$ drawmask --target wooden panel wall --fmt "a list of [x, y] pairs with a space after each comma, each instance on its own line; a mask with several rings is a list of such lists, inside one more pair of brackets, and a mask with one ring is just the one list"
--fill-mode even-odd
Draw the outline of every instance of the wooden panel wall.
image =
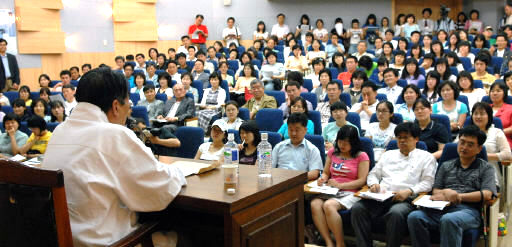
[[113, 10], [114, 32], [114, 41], [156, 41], [158, 40], [156, 16], [156, 7], [155, 9], [156, 0], [113, 0]]
[[396, 16], [401, 13], [406, 15], [411, 13], [415, 15], [416, 20], [422, 19], [422, 10], [427, 7], [431, 8], [433, 12], [431, 18], [435, 20], [439, 19], [440, 15], [440, 5], [443, 4], [449, 8], [451, 8], [449, 15], [455, 22], [457, 14], [462, 10], [462, 0], [431, 0], [427, 1], [421, 0], [392, 0], [392, 8], [391, 19], [392, 23], [395, 23]]
[[21, 54], [40, 54], [65, 53], [65, 34], [61, 30], [60, 15], [59, 10], [63, 8], [61, 0], [40, 0], [36, 1], [24, 0], [15, 0], [15, 8], [18, 43], [18, 52]]

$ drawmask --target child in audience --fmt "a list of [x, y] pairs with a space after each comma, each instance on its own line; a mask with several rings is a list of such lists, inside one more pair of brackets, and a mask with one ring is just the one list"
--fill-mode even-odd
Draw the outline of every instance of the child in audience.
[[49, 88], [50, 82], [51, 82], [50, 77], [46, 74], [41, 74], [39, 77], [38, 81], [41, 88]]
[[400, 77], [405, 66], [404, 62], [406, 55], [405, 51], [399, 50], [395, 53], [394, 59], [394, 63], [389, 65], [389, 67], [395, 69], [399, 71], [399, 75]]
[[30, 88], [28, 86], [24, 85], [25, 86], [21, 86], [19, 90], [19, 98], [23, 100], [25, 102], [26, 106], [30, 106], [32, 103], [32, 101], [30, 93]]
[[256, 122], [252, 120], [253, 121], [244, 122], [240, 127], [240, 138], [244, 144], [239, 144], [239, 150], [240, 148], [239, 157], [239, 163], [247, 165], [255, 165], [257, 161], [257, 147], [261, 140], [259, 129]]
[[440, 58], [438, 59], [437, 59], [435, 71], [436, 71], [439, 73], [441, 80], [441, 82], [448, 81], [456, 82], [456, 76], [454, 75], [452, 75], [450, 67], [447, 59], [445, 58]]
[[[28, 119], [27, 123], [28, 127], [32, 132], [30, 136], [24, 145], [20, 147], [18, 146], [20, 153], [29, 158], [37, 157], [42, 155], [45, 153], [47, 145], [52, 135], [52, 134], [46, 127], [47, 125], [45, 120], [41, 117], [37, 115], [34, 115]], [[18, 145], [13, 142], [13, 146]]]
[[333, 187], [339, 188], [342, 192], [342, 196], [317, 197], [311, 201], [311, 208], [313, 220], [317, 229], [328, 246], [334, 246], [330, 233], [331, 230], [335, 238], [336, 246], [344, 246], [343, 225], [342, 219], [338, 211], [344, 209], [350, 209], [354, 203], [361, 199], [353, 195], [365, 184], [369, 169], [369, 158], [362, 148], [357, 129], [352, 126], [345, 125], [340, 130], [337, 135], [334, 148], [331, 148], [328, 152], [323, 172], [317, 182], [320, 186], [326, 184]]
[[380, 158], [381, 154], [385, 151], [388, 144], [392, 139], [395, 139], [394, 130], [396, 126], [392, 121], [394, 117], [394, 111], [393, 104], [388, 101], [382, 101], [377, 104], [376, 114], [378, 122], [374, 122], [369, 124], [368, 128], [366, 129], [365, 136], [371, 139], [374, 145], [374, 155], [376, 163]]
[[439, 73], [436, 71], [430, 71], [427, 75], [425, 86], [422, 92], [423, 95], [427, 97], [425, 98], [432, 104], [438, 101], [439, 97], [438, 91], [438, 87], [441, 81]]
[[60, 101], [52, 101], [50, 102], [51, 114], [51, 121], [52, 123], [55, 122], [61, 123], [65, 121], [66, 117], [66, 116], [63, 103]]
[[14, 114], [19, 120], [21, 122], [27, 121], [30, 116], [29, 112], [27, 112], [27, 108], [26, 104], [24, 100], [20, 98], [14, 100], [12, 105]]

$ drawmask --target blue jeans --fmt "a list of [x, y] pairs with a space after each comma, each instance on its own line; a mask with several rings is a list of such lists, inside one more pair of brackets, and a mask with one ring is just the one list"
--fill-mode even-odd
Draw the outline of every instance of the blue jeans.
[[440, 247], [446, 247], [461, 246], [463, 234], [464, 230], [480, 227], [480, 215], [478, 210], [469, 206], [462, 204], [459, 205], [451, 206], [442, 211], [431, 209], [427, 209], [417, 210], [409, 214], [407, 221], [412, 244], [415, 247], [431, 246], [430, 243], [430, 234], [429, 230], [433, 230], [440, 231]]

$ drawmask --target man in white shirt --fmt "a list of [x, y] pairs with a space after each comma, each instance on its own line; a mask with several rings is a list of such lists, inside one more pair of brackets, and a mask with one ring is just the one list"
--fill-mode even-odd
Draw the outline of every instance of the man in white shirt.
[[[191, 45], [190, 37], [187, 35], [185, 35], [181, 37], [182, 45], [178, 47], [177, 54], [180, 53], [188, 54], [188, 47], [192, 46]], [[196, 47], [192, 45], [196, 50], [197, 52], [197, 47]]]
[[367, 178], [367, 183], [371, 192], [377, 193], [387, 191], [391, 191], [395, 193], [393, 197], [381, 202], [369, 199], [364, 199], [353, 205], [351, 213], [351, 220], [356, 236], [358, 246], [372, 246], [371, 228], [376, 219], [382, 219], [385, 221], [386, 237], [387, 246], [395, 246], [397, 247], [401, 245], [402, 237], [406, 235], [407, 229], [407, 215], [416, 208], [410, 203], [418, 193], [431, 191], [435, 177], [437, 165], [434, 156], [428, 152], [416, 148], [416, 144], [419, 140], [420, 132], [420, 128], [416, 125], [410, 122], [398, 124], [394, 131], [398, 144], [398, 150], [390, 150], [382, 154], [380, 160], [370, 172]]
[[[162, 164], [155, 159], [149, 148], [144, 145], [133, 132], [124, 126], [127, 118], [130, 114], [129, 89], [123, 77], [107, 68], [98, 68], [91, 71], [83, 76], [76, 93], [78, 104], [69, 118], [55, 129], [47, 147], [42, 167], [49, 169], [61, 169], [64, 175], [73, 241], [75, 246], [105, 246], [121, 239], [137, 228], [136, 212], [149, 212], [164, 210], [177, 195], [186, 181], [180, 170], [169, 165]], [[167, 244], [174, 245], [171, 239], [163, 238]]]
[[432, 13], [432, 9], [430, 8], [424, 8], [422, 12], [423, 18], [423, 19], [418, 20], [418, 25], [420, 29], [422, 35], [432, 35], [434, 30], [435, 24], [435, 23], [431, 18]]
[[275, 35], [277, 36], [279, 40], [285, 39], [286, 35], [290, 32], [288, 25], [284, 24], [285, 20], [285, 16], [282, 12], [277, 15], [277, 19], [278, 23], [274, 25], [273, 25], [271, 33], [271, 35]]
[[377, 92], [377, 86], [373, 83], [368, 81], [363, 83], [361, 87], [361, 91], [362, 101], [357, 103], [353, 105], [350, 111], [359, 114], [361, 126], [362, 130], [366, 130], [368, 127], [370, 119], [372, 114], [376, 112], [376, 107], [378, 103], [376, 98]]
[[393, 39], [394, 35], [394, 31], [391, 29], [387, 29], [385, 32], [384, 42], [389, 42], [393, 45], [393, 49], [396, 49], [398, 46], [398, 41]]
[[134, 67], [135, 72], [139, 72], [136, 70], [139, 70], [143, 72], [145, 76], [147, 76], [146, 65], [145, 58], [144, 54], [140, 53], [136, 55], [136, 64], [135, 69]]
[[202, 51], [201, 50], [197, 52], [196, 56], [197, 60], [200, 60], [204, 62], [204, 70], [208, 70], [210, 74], [214, 72], [215, 72], [215, 68], [213, 64], [213, 63], [207, 61], [207, 59], [206, 54]]
[[384, 81], [387, 86], [387, 87], [382, 88], [378, 89], [377, 93], [381, 94], [385, 94], [387, 96], [387, 100], [393, 104], [395, 104], [396, 101], [401, 94], [403, 89], [402, 87], [397, 85], [398, 77], [399, 74], [397, 70], [390, 68], [388, 68], [383, 71], [383, 75]]
[[181, 83], [181, 75], [182, 74], [178, 73], [178, 65], [176, 61], [174, 60], [170, 60], [167, 65], [168, 66], [167, 71], [172, 78], [173, 81], [174, 79], [177, 83]]
[[77, 104], [77, 102], [75, 98], [75, 88], [72, 84], [68, 84], [63, 86], [62, 91], [63, 95], [65, 99], [64, 106], [66, 116], [70, 116], [71, 112], [73, 109]]
[[472, 66], [474, 63], [475, 55], [469, 51], [471, 51], [471, 45], [469, 41], [461, 41], [458, 45], [458, 51], [457, 56], [462, 57], [469, 58], [471, 62]]
[[68, 70], [62, 70], [60, 73], [61, 82], [55, 84], [51, 90], [51, 91], [56, 92], [62, 92], [62, 87], [65, 85], [71, 84], [71, 72]]
[[229, 47], [231, 43], [235, 43], [238, 48], [239, 44], [238, 40], [239, 41], [241, 37], [241, 33], [239, 28], [234, 26], [235, 21], [234, 17], [230, 17], [227, 19], [227, 23], [228, 27], [224, 28], [222, 32], [222, 36], [226, 43], [226, 47]]
[[353, 53], [352, 56], [355, 56], [358, 60], [363, 56], [367, 56], [373, 59], [374, 57], [374, 55], [370, 53], [367, 52], [367, 44], [365, 40], [362, 40], [361, 42], [360, 40], [357, 46], [357, 52]]

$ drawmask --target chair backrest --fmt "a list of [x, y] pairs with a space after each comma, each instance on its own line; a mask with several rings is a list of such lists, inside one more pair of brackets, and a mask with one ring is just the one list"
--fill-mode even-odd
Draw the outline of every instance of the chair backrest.
[[[459, 157], [459, 155], [457, 151], [457, 143], [449, 143], [445, 144], [443, 149], [442, 154], [438, 162], [439, 163], [437, 170], [443, 162], [454, 159]], [[477, 158], [479, 158], [483, 159], [487, 161], [487, 153], [484, 145], [482, 149], [478, 155], [477, 153]]]
[[348, 112], [346, 119], [346, 121], [350, 122], [351, 123], [357, 127], [359, 131], [360, 134], [361, 132], [361, 128], [360, 117], [357, 113], [353, 112]]
[[0, 212], [0, 222], [3, 222], [0, 227], [0, 243], [4, 246], [41, 246], [41, 242], [46, 246], [73, 246], [72, 236], [66, 199], [63, 172], [60, 170], [47, 170], [24, 165], [17, 162], [5, 160], [0, 160]]
[[370, 162], [369, 170], [371, 170], [375, 165], [374, 151], [373, 150], [374, 146], [372, 140], [366, 137], [360, 137], [360, 141], [362, 146], [363, 151], [369, 156]]
[[482, 80], [474, 80], [473, 86], [475, 87], [473, 88], [483, 88], [483, 84]]
[[397, 82], [397, 86], [398, 85], [403, 88], [407, 86], [408, 85], [407, 80], [403, 79], [399, 79]]
[[164, 104], [167, 100], [168, 99], [166, 94], [161, 93], [157, 93], [159, 94], [156, 94], [155, 98], [164, 102]]
[[340, 101], [344, 103], [345, 103], [346, 106], [350, 109], [352, 107], [351, 102], [351, 97], [349, 93], [341, 93], [340, 96]]
[[269, 96], [273, 96], [276, 100], [278, 108], [282, 103], [284, 103], [286, 100], [285, 93], [281, 91], [265, 91], [265, 95], [266, 93]]
[[329, 68], [331, 75], [332, 78], [337, 78], [339, 73], [338, 69], [333, 67], [331, 67]]
[[165, 70], [156, 70], [155, 73], [156, 75], [160, 75], [160, 74], [165, 72]]
[[186, 61], [187, 67], [192, 67], [192, 69], [195, 65], [195, 61]]
[[20, 123], [19, 130], [24, 133], [28, 135], [26, 136], [30, 136], [32, 132], [28, 126], [27, 122], [25, 121], [24, 121]]
[[19, 98], [19, 93], [16, 91], [10, 91], [2, 93], [8, 98], [11, 105], [13, 105], [13, 102], [14, 100]]
[[30, 98], [33, 100], [39, 99], [40, 97], [40, 93], [38, 92], [30, 92]]
[[303, 87], [307, 89], [309, 93], [310, 92], [313, 90], [313, 84], [311, 79], [302, 79], [304, 80]]
[[[492, 102], [489, 96], [485, 96], [482, 98], [482, 102], [486, 102], [490, 104], [492, 104]], [[507, 96], [506, 100], [505, 98], [505, 103], [510, 104], [512, 104], [512, 96]]]
[[419, 89], [423, 89], [425, 86], [426, 80], [419, 80], [418, 83], [418, 85], [417, 85]]
[[325, 158], [326, 160], [325, 153], [325, 145], [323, 137], [320, 135], [307, 135], [304, 137], [319, 149], [320, 155], [322, 159], [322, 164], [325, 164]]
[[450, 121], [447, 115], [437, 114], [431, 114], [431, 119], [440, 124], [446, 127], [447, 133], [451, 133], [450, 122]]
[[[1, 106], [1, 111], [5, 113], [5, 114], [13, 112], [13, 108], [10, 106]], [[1, 120], [0, 122], [2, 122]]]
[[183, 126], [185, 127], [180, 127], [176, 130], [175, 135], [181, 142], [181, 146], [177, 150], [177, 156], [184, 158], [194, 158], [200, 145], [204, 142], [204, 132], [202, 128], [196, 127], [189, 127]]
[[282, 141], [282, 137], [279, 133], [275, 132], [267, 131], [260, 131], [260, 135], [262, 133], [268, 133], [268, 141], [274, 148], [278, 143]]
[[451, 74], [457, 76], [458, 76], [458, 70], [456, 66], [451, 66], [450, 69]]
[[134, 106], [136, 106], [140, 100], [140, 95], [137, 93], [130, 93], [130, 99], [132, 102]]
[[51, 132], [53, 132], [55, 129], [59, 124], [59, 122], [51, 122], [47, 123], [47, 129]]
[[462, 64], [464, 68], [464, 70], [468, 70], [473, 67], [472, 66], [470, 58], [466, 57], [459, 57], [459, 59]]
[[220, 83], [221, 88], [223, 88], [225, 92], [226, 97], [225, 98], [225, 102], [226, 102], [230, 101], [230, 97], [229, 88], [228, 82], [226, 80], [222, 80], [221, 85]]
[[[397, 142], [397, 140], [390, 140], [390, 141], [386, 147], [386, 150], [391, 150], [398, 149]], [[421, 141], [418, 141], [416, 144], [416, 148], [421, 149], [427, 151], [428, 151], [428, 147], [427, 147], [425, 142]]]
[[238, 118], [239, 116], [242, 120], [247, 121], [250, 119], [250, 113], [248, 109], [246, 108], [241, 107], [240, 109], [239, 107], [239, 111]]
[[199, 80], [194, 80], [191, 84], [191, 86], [197, 89], [199, 97], [199, 102], [201, 102], [203, 95], [204, 92], [203, 87], [203, 82]]
[[239, 61], [237, 60], [227, 60], [228, 65], [229, 69], [234, 70], [232, 71], [237, 71], [239, 68]]
[[308, 116], [310, 120], [314, 123], [314, 134], [317, 135], [321, 135], [322, 133], [321, 116], [319, 111], [318, 111], [312, 110], [314, 111], [308, 111]]
[[[393, 123], [397, 125], [403, 122], [403, 118], [401, 114], [397, 113], [394, 113], [394, 116], [392, 122]], [[376, 114], [377, 113], [373, 113], [370, 119], [370, 123], [377, 122], [378, 122], [378, 120]]]
[[491, 62], [491, 66], [492, 66], [499, 69], [500, 67], [501, 69], [502, 64], [504, 60], [503, 61], [503, 57], [501, 57], [493, 56]]
[[[376, 100], [380, 102], [381, 101], [385, 101], [387, 100], [387, 96], [386, 94], [382, 94], [378, 93], [376, 96]], [[362, 93], [359, 99], [359, 102], [363, 101], [362, 100]]]
[[260, 129], [260, 130], [267, 131], [277, 132], [283, 123], [282, 118], [283, 120], [283, 112], [279, 109], [264, 108], [259, 110], [256, 114], [256, 115], [255, 119]]
[[135, 118], [141, 118], [145, 120], [146, 126], [150, 126], [148, 114], [147, 108], [144, 106], [133, 106], [131, 116]]
[[299, 95], [305, 99], [305, 100], [309, 101], [312, 105], [313, 109], [316, 109], [318, 102], [317, 95], [314, 93], [308, 93], [304, 92]]
[[[498, 117], [493, 117], [493, 123], [495, 128], [498, 128], [503, 130], [503, 125], [501, 119]], [[472, 123], [471, 118], [471, 116], [468, 116], [465, 121], [464, 124], [464, 126], [467, 126], [471, 124]]]

